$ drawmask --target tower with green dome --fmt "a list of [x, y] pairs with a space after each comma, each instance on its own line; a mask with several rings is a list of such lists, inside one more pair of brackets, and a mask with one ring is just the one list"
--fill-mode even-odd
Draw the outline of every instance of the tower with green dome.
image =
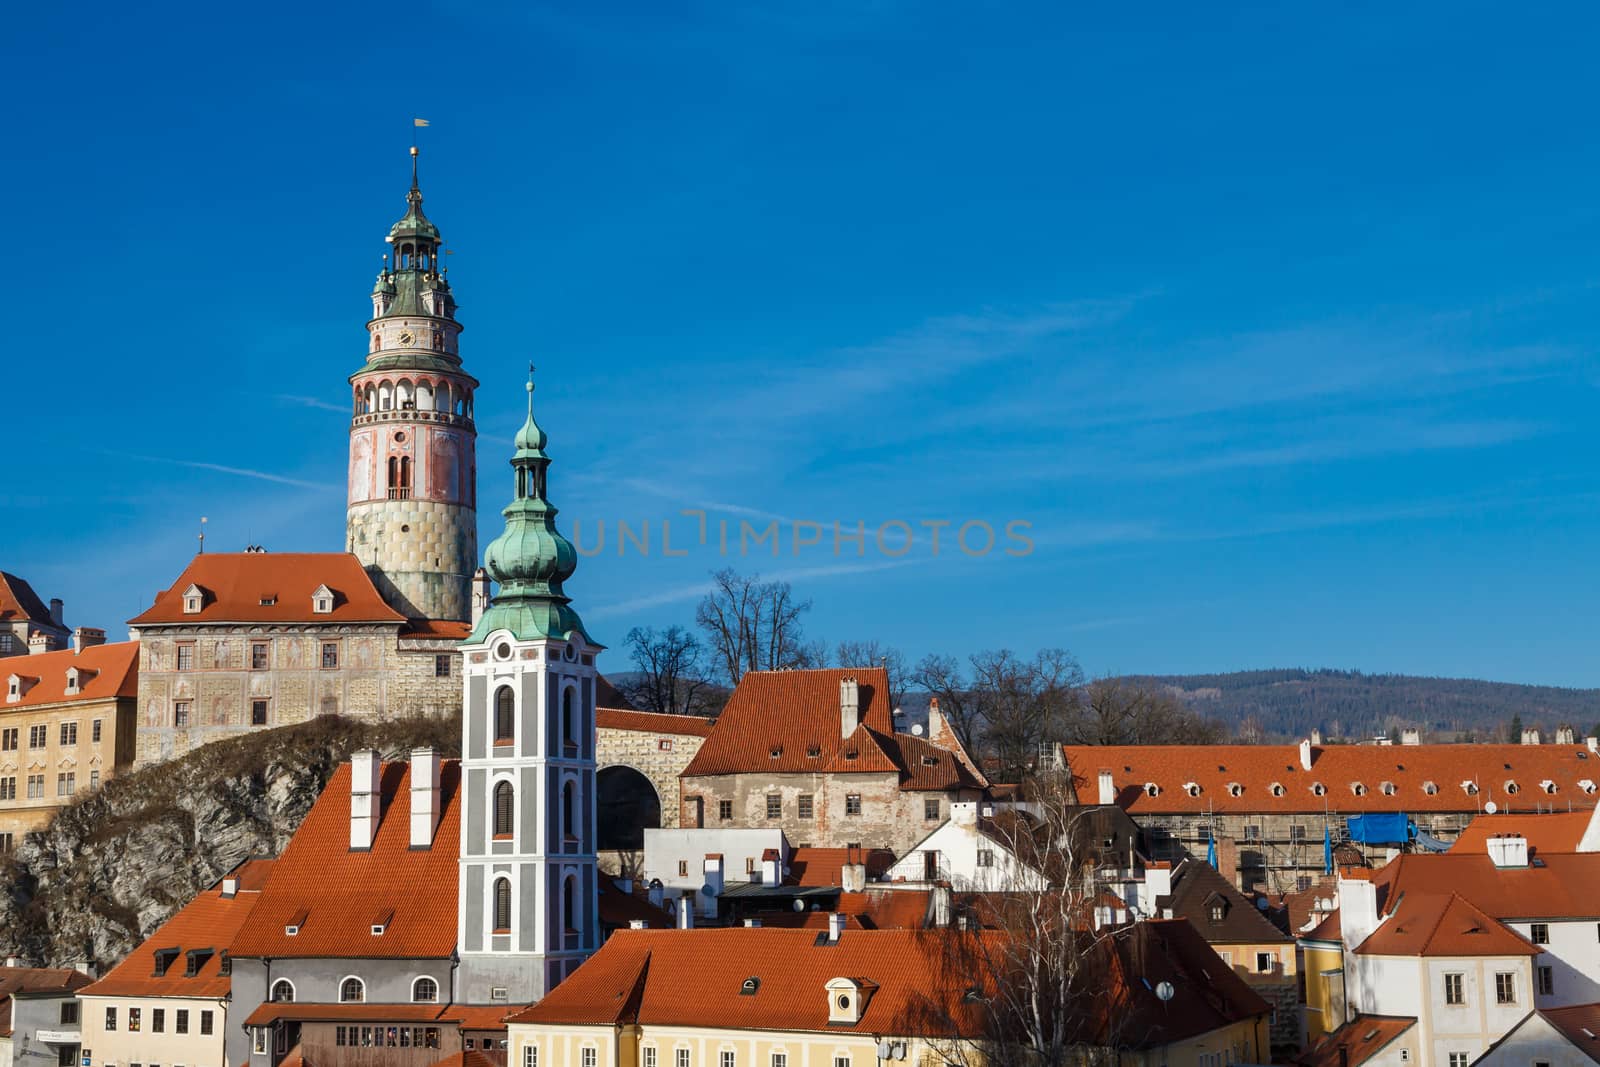
[[440, 230], [424, 213], [417, 175], [417, 150], [412, 148], [412, 179], [405, 212], [384, 238], [390, 247], [371, 293], [373, 317], [367, 324], [367, 352], [364, 364], [350, 378], [353, 406], [349, 453], [346, 549], [359, 558], [390, 605], [412, 619], [469, 620], [469, 581], [477, 562], [474, 392], [479, 383], [465, 372], [459, 352], [460, 325], [444, 259]]
[[603, 649], [588, 634], [564, 587], [576, 569], [577, 552], [556, 526], [557, 509], [549, 502], [547, 436], [534, 419], [530, 370], [527, 418], [513, 443], [513, 498], [503, 510], [505, 529], [485, 550], [483, 566], [498, 588], [462, 647], [465, 690], [462, 745], [463, 801], [458, 942], [461, 998], [466, 1003], [528, 1003], [543, 996], [599, 947], [595, 761], [596, 658]]

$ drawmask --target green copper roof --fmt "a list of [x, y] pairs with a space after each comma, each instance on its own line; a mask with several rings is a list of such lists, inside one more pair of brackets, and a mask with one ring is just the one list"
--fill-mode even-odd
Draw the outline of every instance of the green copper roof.
[[414, 146], [412, 150], [413, 170], [413, 179], [411, 187], [407, 195], [408, 207], [406, 214], [392, 227], [389, 235], [391, 242], [406, 237], [419, 238], [436, 242], [440, 240], [440, 235], [436, 226], [422, 213], [422, 203], [423, 199], [418, 182], [417, 165], [418, 151]]
[[516, 473], [516, 497], [503, 511], [505, 529], [485, 550], [485, 569], [500, 587], [467, 641], [481, 644], [493, 630], [510, 630], [518, 639], [567, 638], [577, 633], [593, 644], [562, 585], [575, 572], [577, 557], [573, 545], [555, 529], [556, 509], [545, 497], [547, 471], [550, 461], [542, 449], [548, 439], [532, 415], [533, 384], [530, 375], [527, 419], [517, 435], [511, 464]]

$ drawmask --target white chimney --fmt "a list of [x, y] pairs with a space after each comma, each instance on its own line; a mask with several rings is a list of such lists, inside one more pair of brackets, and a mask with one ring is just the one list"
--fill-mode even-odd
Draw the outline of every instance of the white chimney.
[[705, 916], [712, 917], [717, 914], [718, 900], [724, 889], [724, 859], [722, 854], [706, 854], [703, 865], [705, 891], [701, 894], [703, 898], [702, 905]]
[[106, 635], [103, 629], [88, 627], [78, 627], [72, 631], [72, 644], [74, 652], [79, 653], [86, 648], [106, 644]]
[[1300, 762], [1303, 770], [1312, 770], [1313, 760], [1313, 752], [1312, 747], [1317, 738], [1313, 731], [1313, 738], [1302, 740], [1299, 745]]
[[1109, 770], [1101, 770], [1098, 775], [1098, 804], [1103, 806], [1114, 805], [1116, 798], [1113, 772]]
[[768, 850], [772, 855], [764, 854], [761, 864], [761, 881], [764, 886], [778, 886], [781, 881], [781, 861], [776, 854], [778, 850]]
[[957, 825], [970, 826], [975, 826], [978, 818], [978, 806], [976, 802], [968, 801], [952, 801], [949, 807], [949, 817], [951, 822]]
[[1420, 730], [1416, 728], [1407, 728], [1402, 731], [1402, 745], [1409, 746], [1415, 746], [1421, 744]]
[[635, 930], [643, 930], [647, 928], [647, 923], [645, 919], [636, 918], [629, 920], [629, 928]]
[[1600, 737], [1592, 736], [1587, 736], [1585, 742], [1587, 747], [1591, 753], [1600, 753]]
[[1518, 834], [1490, 835], [1487, 841], [1487, 851], [1496, 869], [1528, 868], [1529, 864], [1528, 844], [1526, 839]]
[[944, 744], [943, 738], [946, 728], [946, 723], [937, 696], [930, 698], [927, 717], [927, 724], [926, 739], [935, 744]]
[[485, 569], [480, 567], [475, 571], [471, 581], [471, 620], [474, 625], [479, 621], [490, 604], [491, 596], [491, 589], [490, 580]]
[[934, 927], [943, 928], [950, 926], [953, 901], [953, 895], [950, 885], [936, 885], [933, 890], [933, 917]]
[[1346, 947], [1353, 949], [1359, 946], [1379, 925], [1377, 901], [1377, 886], [1369, 880], [1340, 878], [1338, 883], [1342, 938]]
[[222, 883], [220, 896], [224, 899], [232, 899], [237, 895], [238, 889], [238, 879], [232, 875], [223, 879]]
[[440, 780], [441, 758], [433, 748], [417, 748], [411, 752], [411, 783], [410, 846], [413, 850], [430, 848], [441, 817]]
[[866, 887], [866, 864], [858, 862], [852, 862], [841, 865], [841, 887], [844, 892], [857, 893], [864, 892]]
[[832, 942], [837, 942], [845, 928], [846, 922], [846, 916], [838, 911], [828, 914], [828, 922], [827, 941]]
[[677, 915], [677, 928], [685, 930], [694, 929], [694, 902], [691, 896], [686, 895], [679, 899], [679, 905]]
[[1323, 738], [1319, 729], [1312, 729], [1310, 732], [1310, 743], [1315, 746], [1321, 746], [1323, 743]]
[[1521, 744], [1526, 745], [1538, 745], [1541, 743], [1540, 732], [1536, 729], [1524, 729], [1521, 734]]
[[29, 655], [46, 653], [52, 650], [52, 638], [41, 630], [31, 635], [28, 642]]
[[1157, 866], [1152, 864], [1145, 867], [1145, 886], [1149, 897], [1148, 908], [1153, 913], [1155, 909], [1155, 901], [1158, 897], [1170, 896], [1172, 889], [1172, 868], [1168, 866]]
[[841, 737], [847, 738], [856, 731], [859, 722], [859, 683], [852, 675], [840, 679], [840, 703]]
[[1555, 743], [1561, 745], [1570, 745], [1574, 744], [1575, 735], [1572, 726], [1562, 725], [1557, 728], [1555, 736]]
[[762, 922], [760, 918], [751, 917], [743, 919], [743, 926], [746, 928], [759, 928], [762, 926]]
[[350, 850], [370, 850], [379, 821], [381, 798], [379, 777], [381, 768], [376, 750], [367, 749], [355, 752], [351, 759], [351, 793]]

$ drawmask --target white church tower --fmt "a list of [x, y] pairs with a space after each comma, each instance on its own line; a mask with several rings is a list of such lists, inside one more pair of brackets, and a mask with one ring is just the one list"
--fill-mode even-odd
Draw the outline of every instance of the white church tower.
[[459, 1001], [470, 1004], [526, 1004], [542, 997], [598, 948], [595, 775], [596, 656], [603, 648], [589, 637], [562, 588], [576, 568], [576, 552], [555, 527], [556, 509], [546, 500], [546, 436], [533, 419], [531, 377], [527, 420], [514, 440], [515, 499], [504, 509], [505, 531], [485, 549], [485, 568], [499, 588], [462, 647], [465, 688], [460, 898], [458, 905]]

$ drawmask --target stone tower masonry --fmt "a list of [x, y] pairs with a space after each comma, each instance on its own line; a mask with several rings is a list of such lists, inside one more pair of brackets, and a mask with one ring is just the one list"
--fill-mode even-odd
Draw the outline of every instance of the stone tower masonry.
[[408, 210], [385, 239], [392, 247], [373, 290], [367, 361], [350, 379], [353, 401], [348, 480], [347, 549], [359, 558], [390, 605], [407, 617], [467, 621], [470, 617], [469, 583], [477, 562], [473, 394], [478, 382], [463, 370], [457, 345], [461, 330], [442, 258], [440, 232], [424, 215], [417, 177], [417, 148], [412, 148], [412, 184], [407, 196]]

